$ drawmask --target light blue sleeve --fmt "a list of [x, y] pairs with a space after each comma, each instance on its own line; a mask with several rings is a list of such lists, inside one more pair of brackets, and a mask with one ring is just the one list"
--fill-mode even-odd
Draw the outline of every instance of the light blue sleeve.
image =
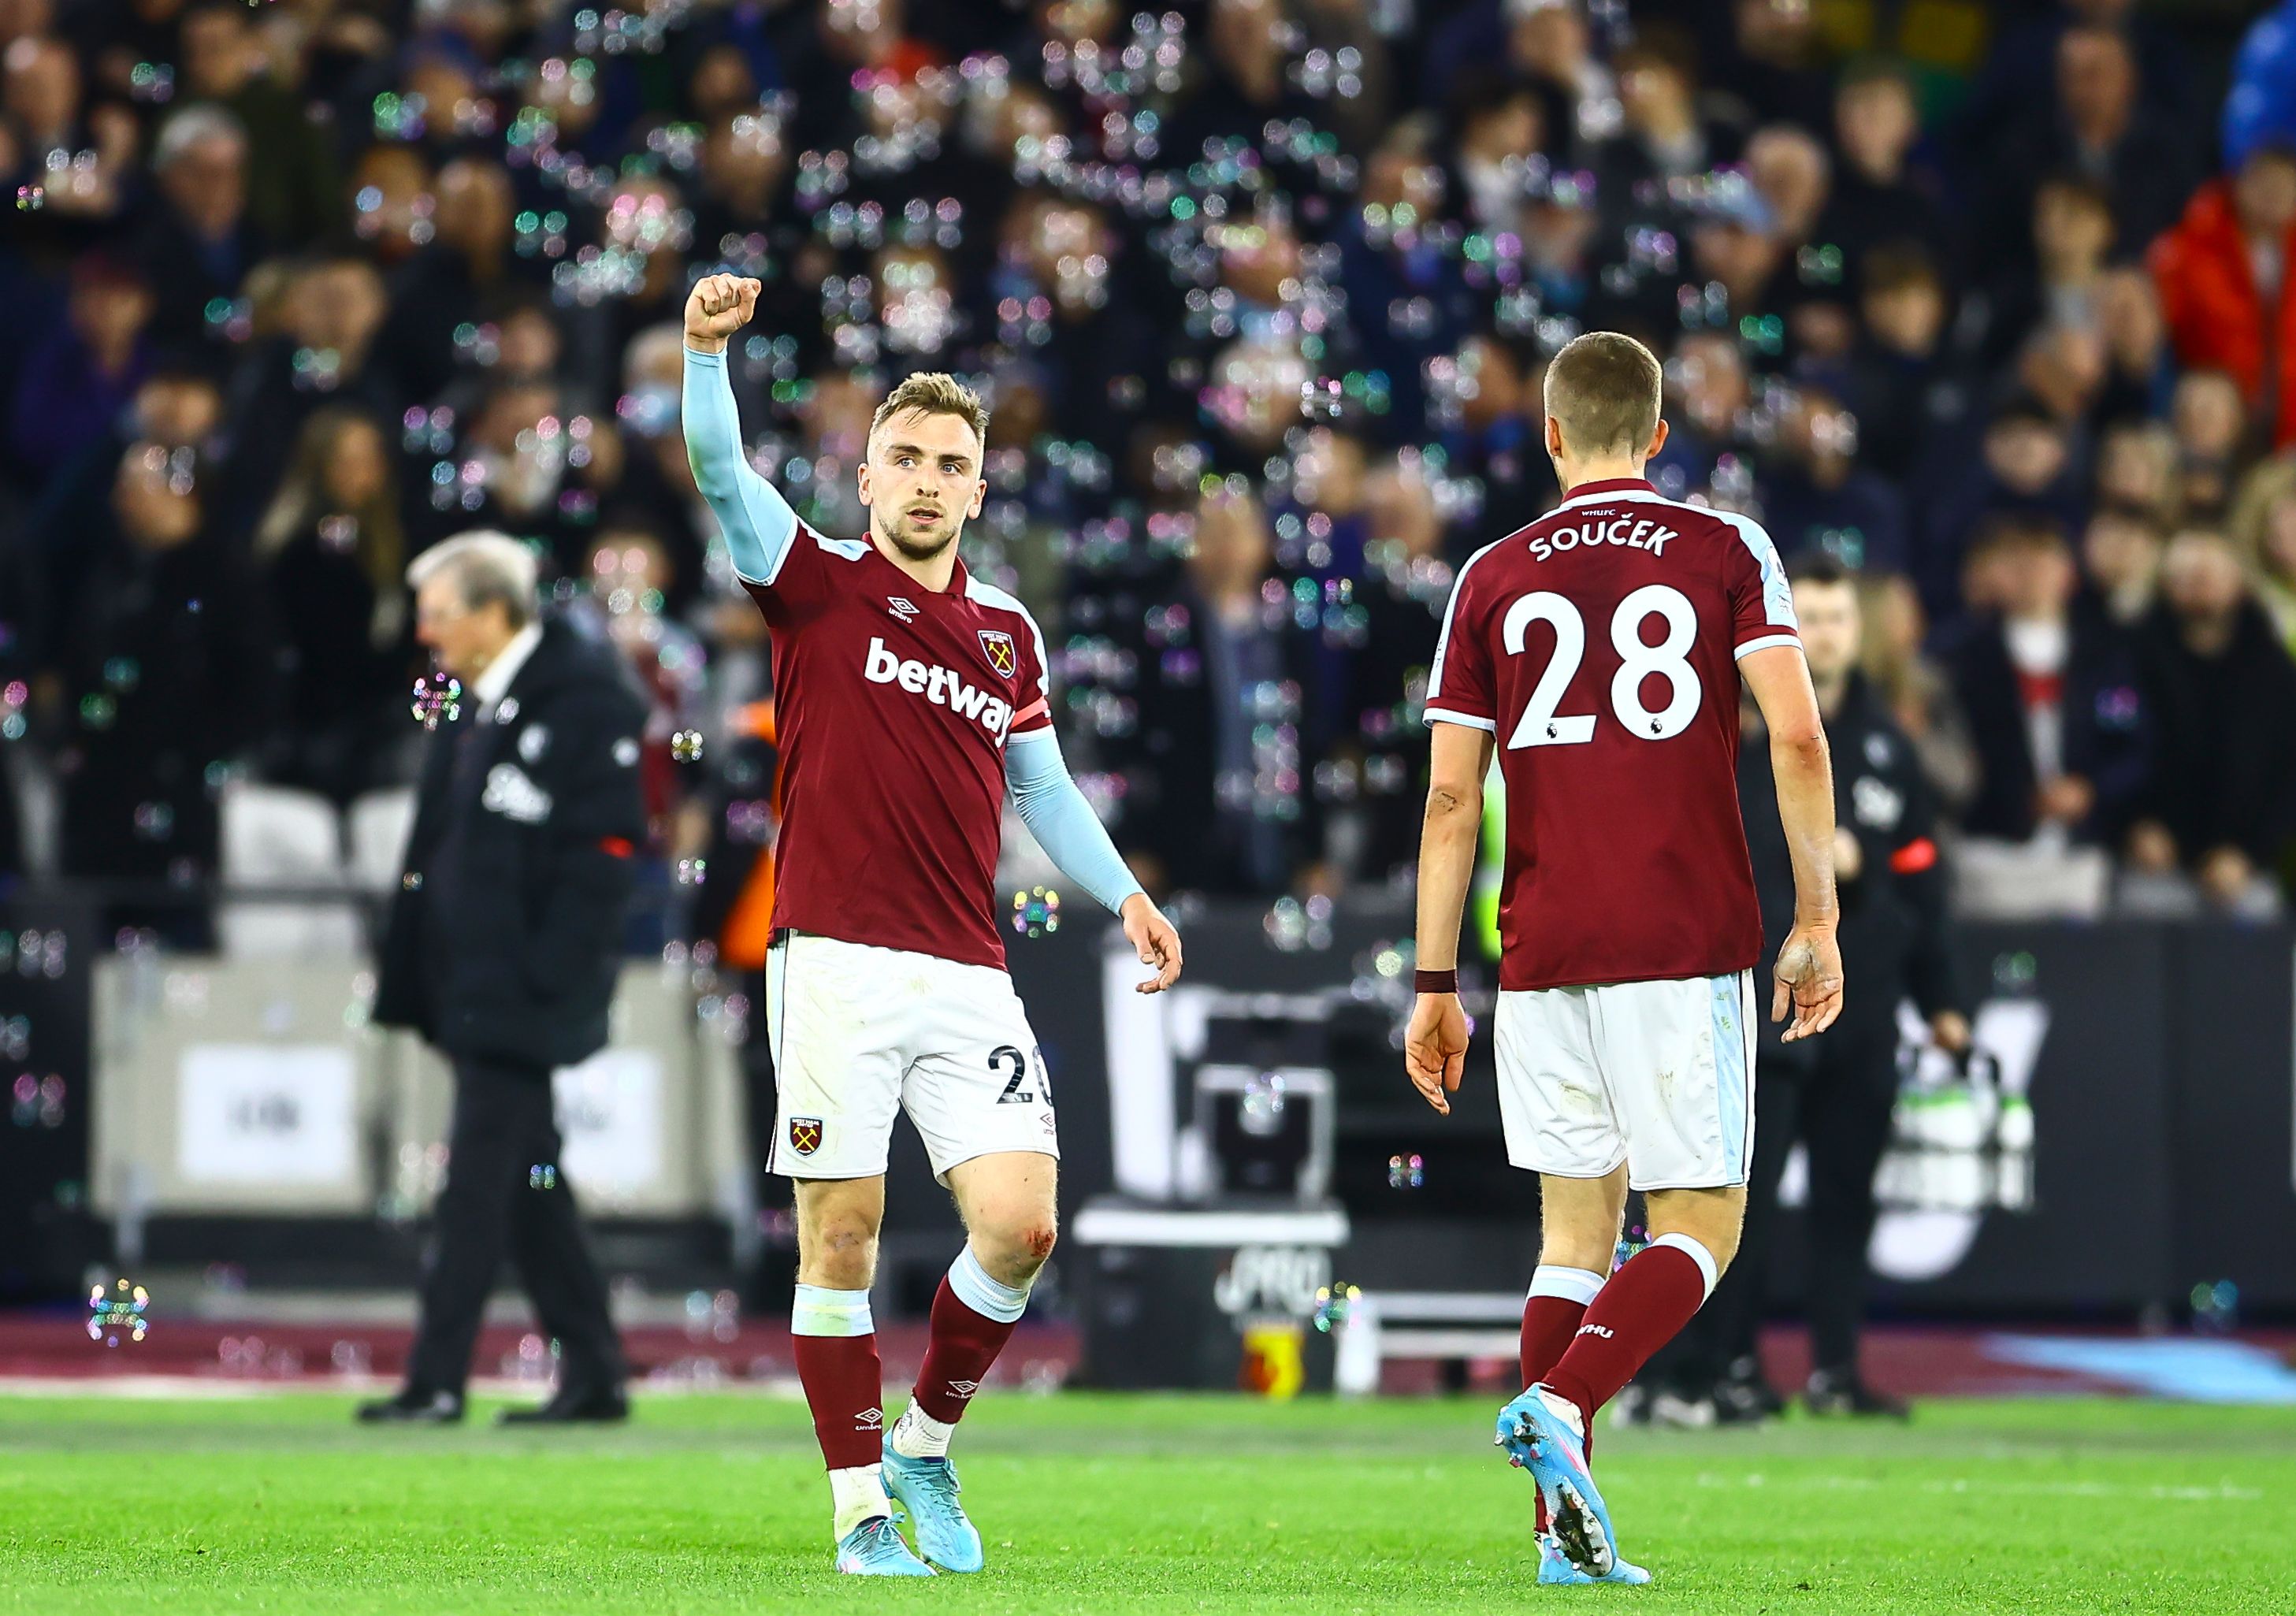
[[741, 437], [738, 410], [730, 385], [725, 353], [707, 354], [685, 349], [682, 411], [688, 459], [699, 490], [719, 521], [737, 574], [750, 583], [773, 584], [797, 532], [798, 519], [784, 497], [749, 465]]
[[1008, 791], [1022, 820], [1056, 865], [1113, 914], [1129, 897], [1143, 890], [1113, 845], [1106, 831], [1066, 767], [1058, 742], [1052, 730], [1045, 729], [1007, 741], [1004, 765]]

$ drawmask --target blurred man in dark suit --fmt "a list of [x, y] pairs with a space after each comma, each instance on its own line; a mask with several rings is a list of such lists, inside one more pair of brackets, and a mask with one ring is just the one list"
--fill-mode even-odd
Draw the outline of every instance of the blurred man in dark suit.
[[442, 542], [411, 565], [418, 636], [462, 689], [442, 710], [423, 775], [406, 867], [382, 943], [374, 1021], [416, 1030], [453, 1061], [457, 1086], [447, 1181], [435, 1209], [436, 1249], [422, 1281], [421, 1322], [402, 1390], [359, 1409], [362, 1420], [448, 1423], [462, 1418], [463, 1390], [488, 1294], [506, 1251], [562, 1358], [559, 1387], [542, 1408], [506, 1412], [505, 1421], [612, 1420], [627, 1415], [627, 1366], [561, 1161], [551, 1075], [604, 1045], [635, 848], [645, 833], [637, 766], [644, 708], [612, 650], [537, 613], [535, 558], [521, 544], [501, 534], [472, 533]]

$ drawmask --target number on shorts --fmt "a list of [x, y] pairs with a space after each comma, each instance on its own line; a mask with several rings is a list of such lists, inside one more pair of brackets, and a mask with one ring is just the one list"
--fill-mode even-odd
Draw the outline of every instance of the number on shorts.
[[[1611, 686], [1611, 710], [1629, 733], [1646, 740], [1663, 740], [1683, 733], [1696, 716], [1702, 695], [1702, 681], [1686, 658], [1698, 633], [1695, 609], [1689, 598], [1670, 586], [1649, 584], [1622, 599], [1611, 623], [1611, 640], [1622, 661]], [[1596, 719], [1593, 715], [1560, 715], [1556, 710], [1583, 658], [1586, 636], [1583, 618], [1567, 596], [1538, 591], [1514, 601], [1502, 622], [1502, 640], [1508, 653], [1521, 654], [1529, 624], [1540, 620], [1553, 625], [1556, 636], [1554, 655], [1540, 677], [1507, 743], [1510, 750], [1533, 746], [1581, 744], [1592, 740]], [[1650, 711], [1640, 697], [1643, 680], [1652, 674], [1665, 679], [1669, 701], [1660, 711]], [[1660, 644], [1647, 644], [1642, 637], [1643, 624], [1652, 615], [1663, 619], [1667, 632]]]
[[1009, 1079], [997, 1103], [1029, 1104], [1035, 1103], [1034, 1094], [1022, 1091], [1021, 1086], [1028, 1076], [1028, 1060], [1016, 1046], [1004, 1046], [993, 1050], [987, 1062], [993, 1073], [1009, 1058], [1011, 1067]]

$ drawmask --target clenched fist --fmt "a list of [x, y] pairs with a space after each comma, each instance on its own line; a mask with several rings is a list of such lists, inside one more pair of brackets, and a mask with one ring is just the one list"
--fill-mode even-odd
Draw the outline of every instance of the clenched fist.
[[693, 287], [685, 308], [685, 333], [687, 345], [698, 352], [722, 353], [730, 337], [751, 319], [761, 288], [759, 280], [722, 273], [706, 276]]

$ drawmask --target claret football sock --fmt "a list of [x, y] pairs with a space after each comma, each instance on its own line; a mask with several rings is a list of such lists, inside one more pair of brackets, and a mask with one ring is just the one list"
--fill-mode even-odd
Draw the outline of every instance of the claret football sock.
[[796, 1287], [791, 1326], [794, 1358], [831, 1478], [840, 1538], [863, 1520], [891, 1513], [878, 1472], [882, 1445], [882, 1373], [867, 1292], [800, 1284]]
[[948, 1430], [959, 1420], [1026, 1309], [1029, 1289], [1004, 1284], [988, 1274], [967, 1244], [953, 1264], [938, 1289], [931, 1312], [928, 1346], [914, 1390], [912, 1410], [926, 1417], [926, 1423], [896, 1433], [896, 1449], [911, 1457], [945, 1456]]
[[1590, 1270], [1542, 1264], [1534, 1272], [1523, 1314], [1521, 1338], [1521, 1385], [1528, 1387], [1542, 1381], [1567, 1350], [1589, 1306], [1603, 1285], [1603, 1276]]
[[1653, 1353], [1680, 1331], [1702, 1304], [1718, 1277], [1718, 1267], [1704, 1246], [1687, 1235], [1666, 1234], [1638, 1252], [1603, 1285], [1566, 1351], [1544, 1378], [1546, 1385], [1575, 1406], [1583, 1432], [1593, 1431], [1595, 1414], [1624, 1387]]
[[[1520, 1350], [1522, 1383], [1526, 1388], [1544, 1380], [1569, 1347], [1590, 1304], [1603, 1284], [1603, 1276], [1591, 1270], [1543, 1264], [1535, 1268], [1523, 1314]], [[1544, 1496], [1535, 1495], [1535, 1529], [1544, 1533], [1548, 1526]]]

